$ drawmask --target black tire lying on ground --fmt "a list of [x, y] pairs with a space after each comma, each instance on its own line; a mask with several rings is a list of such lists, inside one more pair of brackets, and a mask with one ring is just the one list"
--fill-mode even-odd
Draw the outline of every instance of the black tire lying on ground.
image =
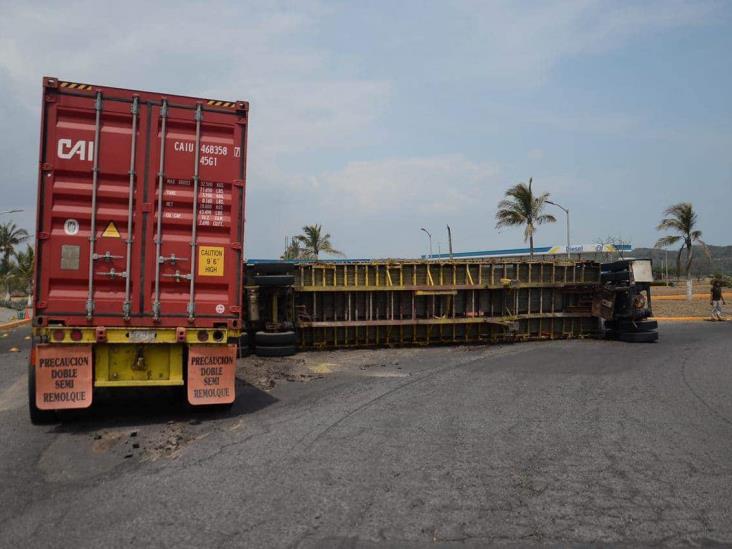
[[658, 322], [655, 320], [642, 320], [636, 321], [624, 320], [619, 322], [619, 330], [623, 331], [632, 332], [645, 332], [654, 331], [658, 329]]
[[279, 275], [290, 274], [295, 271], [296, 267], [295, 263], [283, 262], [272, 262], [270, 263], [259, 263], [252, 265], [249, 269], [258, 275]]
[[44, 425], [54, 423], [58, 421], [55, 411], [43, 410], [39, 409], [35, 404], [36, 392], [35, 369], [33, 364], [29, 361], [28, 378], [28, 402], [30, 419], [32, 424], [37, 425]]
[[294, 355], [297, 351], [295, 345], [288, 345], [286, 346], [269, 346], [255, 347], [255, 355], [262, 357], [282, 357]]
[[255, 335], [255, 343], [256, 347], [265, 346], [284, 346], [295, 345], [297, 340], [296, 332], [292, 331], [276, 332], [268, 332], [258, 331]]
[[626, 342], [641, 343], [650, 343], [658, 341], [659, 335], [657, 331], [648, 331], [646, 332], [620, 332], [618, 338], [622, 341]]
[[292, 275], [254, 275], [254, 284], [258, 286], [273, 287], [283, 287], [292, 286], [295, 281], [295, 277]]

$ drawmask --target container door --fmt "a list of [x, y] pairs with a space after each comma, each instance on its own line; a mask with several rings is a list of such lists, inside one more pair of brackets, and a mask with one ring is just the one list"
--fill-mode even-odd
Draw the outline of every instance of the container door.
[[133, 258], [139, 254], [135, 222], [139, 205], [135, 198], [139, 181], [138, 176], [143, 170], [144, 143], [140, 141], [141, 130], [138, 100], [108, 100], [101, 91], [96, 94], [66, 94], [61, 90], [47, 90], [43, 150], [39, 196], [37, 306], [40, 314], [79, 317], [79, 322], [90, 322], [98, 317], [106, 320], [129, 318], [140, 313], [133, 300], [138, 279], [133, 271]]
[[153, 260], [147, 263], [145, 308], [157, 322], [183, 324], [235, 326], [240, 312], [241, 257], [244, 176], [245, 118], [239, 118], [242, 113], [207, 110], [201, 103], [195, 107], [177, 105], [166, 101], [156, 110], [157, 132], [151, 158], [155, 170], [154, 207], [155, 220], [146, 242]]

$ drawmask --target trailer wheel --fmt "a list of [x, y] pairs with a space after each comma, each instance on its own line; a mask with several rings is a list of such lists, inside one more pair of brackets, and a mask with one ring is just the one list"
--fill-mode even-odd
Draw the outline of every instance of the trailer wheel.
[[635, 343], [652, 343], [657, 341], [659, 337], [658, 331], [650, 331], [648, 332], [620, 332], [618, 337], [621, 341]]
[[297, 351], [295, 345], [288, 345], [286, 346], [269, 346], [255, 347], [255, 355], [263, 357], [283, 357], [295, 355]]
[[32, 424], [37, 425], [45, 425], [57, 422], [57, 417], [55, 411], [42, 410], [37, 407], [35, 402], [36, 390], [35, 370], [33, 362], [29, 360], [28, 377], [28, 402], [30, 419]]
[[290, 274], [295, 271], [296, 267], [295, 263], [283, 262], [271, 262], [269, 263], [258, 263], [251, 266], [250, 269], [259, 275], [281, 275]]
[[268, 332], [258, 331], [255, 335], [255, 344], [257, 347], [264, 346], [270, 347], [275, 346], [288, 346], [296, 344], [297, 337], [295, 331], [275, 332]]
[[258, 286], [271, 287], [285, 287], [294, 285], [295, 277], [290, 274], [286, 274], [282, 275], [254, 275], [254, 284]]

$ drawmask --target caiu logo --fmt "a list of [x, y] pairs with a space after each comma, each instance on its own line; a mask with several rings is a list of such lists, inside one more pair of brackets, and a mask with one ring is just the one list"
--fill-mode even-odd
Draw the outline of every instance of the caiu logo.
[[57, 156], [62, 159], [70, 159], [78, 155], [80, 160], [92, 161], [94, 153], [94, 141], [88, 141], [80, 140], [75, 143], [73, 143], [71, 139], [67, 139], [59, 139], [57, 149]]

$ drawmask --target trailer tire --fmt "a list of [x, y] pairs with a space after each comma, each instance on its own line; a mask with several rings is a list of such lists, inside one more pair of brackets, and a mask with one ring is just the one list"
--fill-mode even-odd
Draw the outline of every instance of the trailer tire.
[[296, 267], [295, 263], [283, 262], [271, 262], [269, 263], [258, 263], [251, 266], [250, 269], [258, 275], [282, 275], [291, 274], [295, 271]]
[[658, 328], [658, 322], [655, 320], [641, 320], [636, 322], [630, 321], [621, 321], [619, 324], [619, 330], [626, 332], [647, 332], [656, 331]]
[[269, 346], [255, 347], [255, 355], [263, 357], [282, 357], [291, 356], [296, 354], [297, 350], [294, 345], [289, 345], [285, 346]]
[[652, 343], [657, 341], [659, 337], [658, 331], [649, 331], [647, 332], [619, 332], [619, 338], [621, 341], [633, 343]]
[[57, 416], [55, 411], [43, 410], [39, 409], [35, 403], [36, 392], [35, 371], [33, 363], [29, 361], [28, 376], [28, 401], [30, 420], [33, 425], [45, 425], [55, 423], [57, 422]]
[[295, 277], [290, 274], [283, 275], [254, 275], [254, 284], [258, 286], [269, 287], [286, 287], [294, 285]]
[[255, 345], [259, 347], [286, 346], [295, 345], [297, 341], [297, 337], [295, 331], [273, 332], [268, 332], [258, 331], [255, 335]]

